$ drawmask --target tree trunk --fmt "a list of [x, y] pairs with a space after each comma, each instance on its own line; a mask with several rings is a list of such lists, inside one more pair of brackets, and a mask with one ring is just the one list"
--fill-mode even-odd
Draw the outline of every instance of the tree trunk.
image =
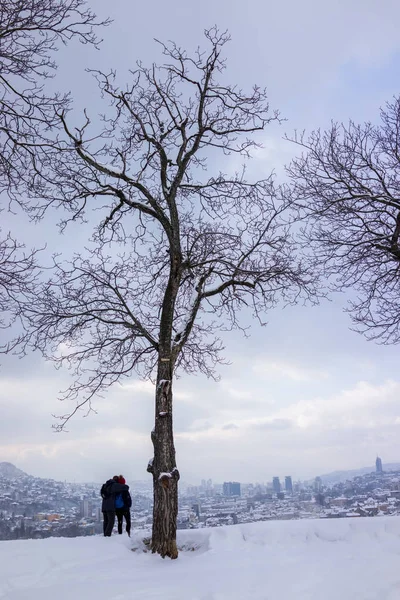
[[155, 405], [155, 427], [152, 433], [152, 440], [154, 448], [154, 457], [148, 466], [148, 470], [153, 476], [153, 495], [154, 499], [152, 537], [151, 547], [153, 553], [159, 553], [163, 558], [167, 556], [173, 559], [178, 557], [176, 539], [178, 504], [178, 488], [179, 472], [176, 466], [173, 433], [172, 402], [172, 368], [169, 358], [159, 358]]

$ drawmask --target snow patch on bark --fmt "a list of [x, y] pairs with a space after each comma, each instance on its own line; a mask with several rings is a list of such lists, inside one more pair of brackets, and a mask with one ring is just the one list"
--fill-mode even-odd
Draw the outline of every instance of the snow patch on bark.
[[177, 468], [176, 467], [171, 470], [173, 471], [167, 472], [161, 472], [158, 478], [159, 482], [160, 481], [165, 478], [167, 478], [169, 479], [174, 477], [179, 473]]
[[163, 379], [161, 379], [158, 384], [158, 388], [161, 388], [171, 383], [171, 380]]

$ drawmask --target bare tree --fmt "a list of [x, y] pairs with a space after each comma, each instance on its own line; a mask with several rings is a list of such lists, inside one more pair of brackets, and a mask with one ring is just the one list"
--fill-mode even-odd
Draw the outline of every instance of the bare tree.
[[293, 184], [292, 191], [294, 199], [302, 206], [309, 218], [309, 225], [306, 231], [306, 239], [314, 248], [317, 261], [331, 278], [333, 289], [355, 288], [358, 297], [351, 301], [348, 309], [357, 330], [365, 334], [367, 338], [377, 340], [383, 343], [398, 343], [400, 339], [400, 162], [400, 96], [381, 110], [381, 123], [377, 125], [366, 123], [359, 125], [351, 122], [347, 125], [332, 123], [330, 130], [313, 132], [308, 139], [303, 135], [297, 136], [292, 140], [304, 150], [303, 155], [292, 162], [288, 169]]
[[[7, 237], [0, 242], [0, 327], [5, 327], [10, 324], [10, 320], [7, 315], [12, 319], [9, 309], [19, 303], [29, 287], [35, 284], [37, 275], [36, 262], [36, 251], [25, 252], [23, 246], [19, 245], [12, 237], [9, 233]], [[3, 349], [9, 349], [10, 345], [6, 345]]]
[[[73, 38], [77, 38], [80, 42], [97, 46], [100, 41], [95, 34], [95, 29], [99, 24], [93, 12], [86, 8], [86, 0], [2, 0], [0, 7], [0, 128], [1, 135], [0, 158], [0, 191], [6, 189], [10, 191], [18, 189], [20, 178], [26, 178], [27, 158], [31, 158], [28, 150], [34, 148], [39, 142], [44, 129], [49, 130], [58, 126], [57, 112], [67, 107], [69, 100], [68, 94], [48, 94], [43, 83], [55, 74], [56, 66], [54, 54], [60, 44], [65, 44]], [[107, 25], [109, 21], [104, 21], [101, 25]]]
[[[89, 206], [100, 210], [102, 216], [94, 234], [92, 250], [85, 258], [78, 255], [68, 264], [56, 258], [56, 275], [37, 290], [37, 295], [24, 309], [25, 345], [31, 345], [59, 365], [68, 364], [75, 372], [74, 382], [62, 397], [76, 400], [76, 411], [90, 404], [95, 395], [136, 372], [155, 381], [155, 425], [151, 435], [155, 452], [146, 469], [153, 475], [154, 499], [152, 551], [176, 559], [176, 527], [179, 473], [176, 464], [173, 434], [172, 381], [179, 367], [188, 372], [200, 371], [211, 377], [221, 357], [222, 344], [217, 335], [218, 330], [238, 327], [238, 311], [246, 306], [261, 323], [267, 311], [281, 299], [290, 303], [313, 295], [312, 278], [296, 255], [296, 247], [290, 233], [290, 203], [277, 199], [272, 177], [249, 184], [242, 172], [227, 175], [214, 166], [236, 155], [247, 157], [257, 143], [251, 138], [279, 115], [269, 113], [265, 91], [256, 87], [248, 94], [234, 86], [221, 83], [224, 67], [221, 51], [229, 36], [214, 29], [206, 31], [209, 53], [198, 52], [192, 57], [172, 43], [161, 46], [167, 63], [147, 69], [140, 64], [132, 74], [132, 84], [124, 91], [117, 87], [114, 74], [95, 73], [103, 97], [110, 100], [111, 108], [103, 118], [104, 128], [97, 134], [87, 115], [81, 128], [73, 128], [65, 112], [60, 115], [66, 134], [65, 142], [58, 141], [56, 152], [46, 151], [38, 164], [37, 191], [44, 200], [37, 207], [39, 214], [51, 206], [65, 206], [71, 219], [86, 218]], [[70, 419], [71, 413], [61, 417], [60, 428]]]
[[[95, 45], [99, 42], [94, 30], [99, 25], [93, 13], [87, 9], [85, 0], [1, 0], [0, 5], [0, 193], [7, 193], [10, 199], [29, 209], [20, 193], [22, 181], [27, 185], [34, 170], [32, 166], [37, 148], [44, 140], [43, 136], [59, 126], [58, 112], [68, 107], [69, 99], [67, 94], [47, 94], [44, 86], [45, 80], [52, 76], [56, 68], [53, 56], [60, 42], [65, 44], [74, 37], [83, 43]], [[34, 281], [35, 252], [24, 253], [23, 247], [9, 234], [0, 241], [0, 311], [3, 316], [18, 299], [21, 292]]]

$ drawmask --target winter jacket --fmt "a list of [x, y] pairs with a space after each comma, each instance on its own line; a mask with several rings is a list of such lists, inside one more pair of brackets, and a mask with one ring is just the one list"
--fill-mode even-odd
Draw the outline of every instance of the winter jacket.
[[129, 492], [129, 486], [117, 482], [110, 478], [102, 487], [100, 493], [103, 499], [102, 504], [102, 511], [105, 512], [111, 511], [115, 511], [115, 498], [116, 494], [124, 492]]
[[122, 496], [124, 504], [124, 510], [128, 510], [130, 509], [132, 505], [132, 501], [130, 493], [128, 490], [126, 490], [122, 492]]

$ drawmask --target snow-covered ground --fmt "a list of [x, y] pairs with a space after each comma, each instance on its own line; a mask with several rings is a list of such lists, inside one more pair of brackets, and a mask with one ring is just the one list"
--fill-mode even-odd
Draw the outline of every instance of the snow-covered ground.
[[8, 600], [224, 600], [400, 600], [400, 517], [383, 517], [333, 520], [283, 521], [256, 523], [219, 528], [179, 532], [178, 541], [182, 550], [177, 561], [165, 560], [145, 552], [138, 536], [131, 539], [125, 536], [76, 538], [0, 542], [0, 599]]

